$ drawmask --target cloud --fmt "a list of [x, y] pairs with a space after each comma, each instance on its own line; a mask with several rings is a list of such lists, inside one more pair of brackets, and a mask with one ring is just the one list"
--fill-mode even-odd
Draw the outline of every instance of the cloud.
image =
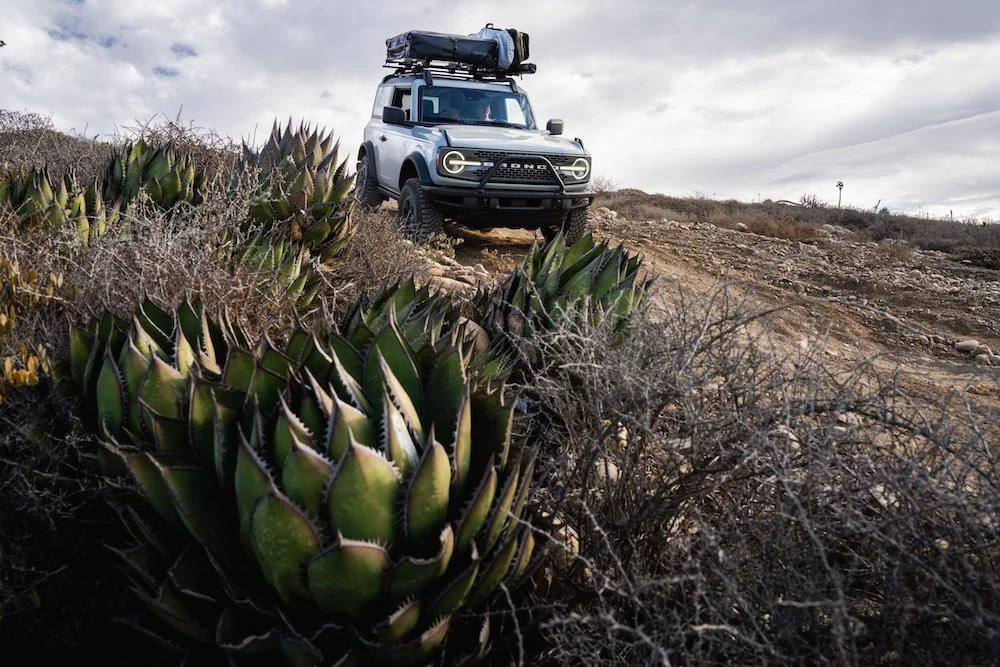
[[180, 43], [173, 43], [170, 48], [172, 53], [181, 58], [188, 57], [195, 57], [198, 55], [196, 50], [192, 47], [186, 44]]
[[161, 66], [157, 66], [153, 68], [153, 72], [156, 76], [166, 78], [171, 78], [179, 76], [179, 72], [176, 68]]
[[488, 22], [528, 30], [539, 74], [523, 79], [538, 119], [564, 118], [568, 136], [581, 136], [594, 156], [595, 172], [630, 186], [681, 195], [708, 192], [721, 197], [794, 199], [808, 192], [836, 202], [835, 181], [844, 180], [843, 203], [868, 207], [881, 199], [896, 210], [954, 208], [956, 214], [1000, 217], [1000, 152], [992, 137], [1000, 136], [1000, 4], [985, 0], [903, 0], [823, 2], [816, 0], [723, 0], [719, 2], [627, 0], [614, 4], [596, 0], [513, 0], [488, 6], [450, 1], [358, 3], [351, 13], [323, 0], [163, 0], [147, 3], [0, 0], [4, 5], [3, 38], [9, 43], [0, 53], [0, 105], [51, 114], [57, 126], [106, 133], [162, 115], [173, 118], [183, 106], [185, 121], [261, 142], [275, 117], [304, 119], [336, 130], [346, 148], [357, 147], [369, 115], [376, 84], [383, 78], [384, 39], [412, 28], [471, 34]]

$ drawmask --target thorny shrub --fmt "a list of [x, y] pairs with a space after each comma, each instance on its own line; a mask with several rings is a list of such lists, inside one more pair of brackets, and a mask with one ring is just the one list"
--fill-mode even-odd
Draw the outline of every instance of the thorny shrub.
[[723, 287], [706, 299], [679, 293], [640, 314], [627, 338], [575, 318], [534, 342], [562, 360], [538, 369], [526, 392], [539, 407], [535, 430], [543, 439], [535, 504], [558, 523], [552, 534], [565, 545], [554, 560], [554, 581], [535, 611], [546, 664], [898, 664], [995, 663], [1000, 657], [1000, 544], [997, 539], [1000, 495], [996, 415], [978, 413], [957, 396], [937, 404], [911, 398], [894, 377], [882, 377], [864, 360], [837, 368], [823, 357], [823, 341], [784, 357], [769, 341], [766, 313], [751, 311], [741, 296]]

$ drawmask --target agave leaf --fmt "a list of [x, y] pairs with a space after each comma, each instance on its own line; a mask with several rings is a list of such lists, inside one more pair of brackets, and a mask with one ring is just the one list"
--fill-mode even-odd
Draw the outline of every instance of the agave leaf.
[[417, 627], [421, 617], [421, 605], [417, 599], [403, 604], [384, 621], [373, 629], [379, 640], [380, 645], [386, 647], [401, 643]]
[[450, 618], [442, 618], [418, 637], [409, 642], [386, 648], [382, 648], [372, 652], [371, 657], [371, 664], [378, 665], [402, 665], [425, 664], [428, 660], [440, 647], [448, 633]]
[[286, 355], [294, 361], [296, 366], [300, 365], [304, 359], [303, 354], [306, 349], [312, 350], [309, 346], [312, 337], [308, 332], [301, 328], [296, 328], [291, 335], [285, 350]]
[[260, 501], [267, 495], [268, 491], [274, 484], [264, 462], [252, 448], [241, 430], [238, 437], [239, 443], [234, 478], [234, 488], [239, 524], [240, 537], [246, 551], [256, 556], [250, 534], [251, 518]]
[[200, 312], [193, 306], [186, 295], [177, 310], [176, 317], [180, 330], [188, 341], [198, 341], [202, 336], [202, 330]]
[[567, 249], [562, 261], [562, 267], [564, 272], [573, 266], [589, 253], [593, 253], [595, 246], [595, 242], [592, 234], [587, 234], [574, 244]]
[[178, 419], [158, 414], [143, 404], [151, 424], [151, 429], [158, 453], [189, 455], [191, 451], [188, 440], [188, 425], [185, 419]]
[[513, 466], [503, 486], [490, 516], [485, 532], [481, 533], [478, 545], [482, 554], [489, 553], [503, 532], [503, 528], [507, 525], [508, 513], [514, 502], [517, 489], [517, 484], [520, 477], [520, 471], [519, 466]]
[[167, 577], [177, 592], [185, 596], [210, 602], [219, 602], [220, 596], [219, 583], [213, 572], [202, 548], [189, 542], [167, 573]]
[[403, 477], [407, 479], [418, 462], [419, 456], [408, 426], [404, 417], [389, 398], [387, 394], [383, 393], [382, 441], [384, 446], [386, 456], [398, 469]]
[[172, 315], [166, 310], [155, 303], [152, 299], [146, 298], [140, 306], [140, 311], [157, 330], [165, 336], [168, 342], [164, 347], [169, 347], [169, 334], [174, 330], [174, 320]]
[[265, 497], [259, 501], [251, 517], [250, 527], [252, 540], [261, 569], [266, 578], [286, 602], [293, 605], [300, 605], [310, 600], [310, 593], [304, 577], [306, 564], [320, 551], [321, 543], [318, 531], [309, 519], [272, 485]]
[[[399, 332], [393, 317], [390, 317], [390, 323], [376, 338], [368, 353], [365, 368], [366, 394], [372, 403], [376, 401], [380, 393], [381, 383], [389, 374], [399, 385], [412, 405], [414, 414], [419, 414], [422, 404], [420, 375], [413, 361], [413, 353]], [[387, 374], [385, 368], [392, 372]]]
[[257, 400], [263, 413], [269, 416], [273, 415], [278, 408], [278, 400], [287, 383], [287, 379], [263, 368], [259, 368], [255, 374], [248, 396], [248, 400], [252, 397]]
[[322, 387], [319, 382], [306, 368], [305, 373], [309, 388], [300, 392], [300, 398], [298, 406], [298, 414], [303, 423], [309, 430], [311, 434], [316, 435], [320, 434], [335, 409], [333, 396]]
[[329, 614], [341, 614], [357, 618], [361, 616], [380, 598], [383, 582], [390, 565], [388, 552], [379, 545], [368, 542], [346, 539], [341, 537], [311, 560], [307, 567], [309, 589], [320, 609]]
[[472, 498], [460, 517], [457, 530], [456, 545], [459, 551], [463, 550], [474, 538], [487, 520], [498, 485], [498, 476], [495, 468], [490, 465], [479, 486], [476, 490]]
[[140, 590], [133, 589], [146, 606], [158, 617], [183, 634], [205, 644], [212, 642], [210, 635], [196, 620], [198, 615], [192, 601], [184, 599], [173, 587], [170, 583], [166, 582], [160, 589], [159, 594], [156, 598], [152, 598]]
[[515, 517], [520, 518], [527, 501], [528, 495], [531, 488], [534, 468], [537, 456], [537, 449], [533, 449], [528, 453], [524, 462], [522, 463], [520, 477], [520, 488], [514, 502], [511, 512]]
[[220, 616], [216, 627], [215, 642], [225, 652], [241, 656], [253, 656], [266, 654], [279, 646], [279, 630], [274, 626], [258, 631], [254, 634], [246, 634], [247, 624], [243, 619], [239, 618], [239, 612], [233, 606], [227, 606]]
[[154, 590], [158, 587], [157, 582], [162, 580], [165, 573], [162, 570], [162, 555], [152, 546], [145, 544], [125, 550], [120, 550], [106, 544], [105, 547], [117, 556], [129, 569], [130, 579], [138, 578], [150, 590]]
[[230, 350], [223, 373], [222, 382], [227, 385], [248, 391], [252, 383], [257, 364], [253, 354], [247, 350], [238, 347]]
[[218, 504], [215, 478], [204, 468], [187, 465], [169, 465], [161, 459], [151, 457], [164, 481], [179, 516], [190, 533], [203, 544], [224, 564], [238, 570], [242, 561], [241, 555], [235, 544], [231, 539], [222, 507]]
[[484, 472], [491, 457], [496, 457], [496, 462], [500, 469], [504, 469], [507, 465], [513, 428], [513, 408], [516, 401], [511, 399], [509, 405], [504, 405], [503, 397], [500, 392], [485, 393], [477, 392], [471, 394], [471, 409], [476, 418], [472, 422], [471, 438], [476, 445], [473, 451], [471, 467], [471, 475], [476, 478]]
[[126, 403], [126, 394], [123, 386], [124, 382], [122, 375], [111, 353], [111, 349], [107, 347], [103, 364], [96, 383], [96, 396], [99, 433], [107, 435], [117, 435], [121, 428], [127, 408]]
[[291, 437], [290, 450], [284, 460], [281, 471], [282, 487], [290, 500], [314, 515], [319, 516], [324, 498], [324, 492], [333, 473], [334, 465], [302, 441], [294, 432]]
[[273, 445], [274, 460], [280, 471], [286, 458], [293, 447], [293, 442], [307, 443], [312, 440], [312, 434], [309, 430], [289, 408], [283, 397], [279, 395], [279, 408], [278, 417], [274, 428]]
[[404, 505], [404, 525], [407, 537], [417, 550], [425, 549], [432, 545], [444, 524], [448, 508], [451, 473], [448, 456], [444, 449], [433, 437], [433, 432], [426, 445], [423, 457], [409, 484]]
[[[140, 382], [138, 393], [140, 401], [158, 414], [178, 419], [182, 417], [183, 392], [185, 387], [185, 379], [183, 375], [158, 357], [154, 356], [146, 374]], [[142, 417], [143, 425], [148, 428], [152, 427], [149, 416], [143, 412]]]
[[332, 359], [333, 363], [333, 368], [329, 374], [329, 380], [338, 396], [353, 405], [367, 414], [371, 413], [372, 409], [364, 390], [354, 377], [349, 374], [341, 363], [339, 355], [334, 354]]
[[476, 581], [466, 606], [471, 609], [476, 607], [489, 598], [505, 577], [510, 569], [520, 543], [516, 532], [512, 532], [505, 543], [498, 550], [492, 561]]
[[71, 376], [75, 385], [85, 392], [85, 375], [91, 352], [95, 342], [95, 336], [91, 332], [70, 326], [70, 360]]
[[212, 392], [212, 386], [197, 377], [192, 376], [188, 389], [188, 420], [189, 436], [192, 448], [197, 454], [199, 459], [204, 465], [211, 466], [214, 460], [215, 416], [215, 399]]
[[456, 500], [461, 499], [466, 488], [471, 461], [472, 445], [471, 402], [468, 385], [466, 386], [453, 437], [452, 435], [453, 444], [451, 456], [453, 495]]
[[435, 618], [450, 615], [460, 608], [471, 590], [479, 569], [479, 557], [474, 542], [471, 547], [468, 565], [451, 582], [447, 584], [430, 604], [428, 617]]
[[[419, 440], [423, 440], [425, 436], [416, 404], [410, 400], [410, 395], [397, 379], [395, 375], [383, 358], [380, 353], [377, 353], [378, 363], [382, 377], [380, 393], [370, 395], [375, 398], [383, 393], [392, 401], [399, 410], [415, 437]], [[379, 402], [379, 409], [383, 405]]]
[[514, 582], [519, 581], [526, 571], [531, 560], [531, 556], [535, 546], [534, 533], [530, 526], [525, 525], [523, 529], [518, 552], [514, 560], [510, 579]]
[[427, 392], [425, 404], [428, 417], [435, 430], [442, 438], [441, 443], [446, 447], [452, 447], [456, 430], [457, 420], [466, 392], [466, 379], [460, 349], [454, 349], [441, 358], [434, 366], [428, 379], [427, 386], [434, 389]]
[[395, 468], [378, 452], [352, 441], [338, 463], [327, 492], [327, 503], [328, 519], [333, 530], [350, 539], [376, 541], [386, 545], [394, 540], [396, 509], [401, 492], [399, 475]]
[[352, 439], [358, 443], [373, 448], [377, 446], [377, 439], [371, 423], [366, 415], [356, 408], [342, 401], [338, 397], [334, 397], [334, 409], [326, 430], [326, 447], [329, 458], [335, 461], [339, 461], [347, 449]]
[[182, 375], [186, 375], [190, 369], [195, 363], [196, 359], [196, 355], [194, 350], [187, 338], [184, 334], [182, 329], [178, 326], [175, 341], [175, 365], [177, 369]]
[[314, 334], [308, 348], [308, 353], [303, 360], [302, 364], [314, 377], [323, 379], [328, 377], [334, 364], [334, 362], [330, 355], [325, 351], [317, 339]]
[[419, 558], [412, 556], [405, 557], [394, 566], [388, 584], [388, 593], [390, 600], [402, 600], [415, 595], [419, 595], [430, 586], [446, 572], [454, 551], [454, 534], [450, 526], [445, 525], [437, 537], [439, 548], [436, 554], [429, 558]]
[[238, 420], [242, 410], [243, 394], [237, 390], [233, 390], [222, 387], [214, 387], [213, 392], [213, 445], [211, 462], [215, 472], [218, 485], [222, 493], [227, 494], [232, 490], [232, 480], [235, 473], [238, 443]]
[[[150, 453], [139, 453], [135, 454], [122, 454], [129, 471], [139, 486], [144, 496], [161, 517], [176, 528], [183, 528], [183, 523], [173, 503], [169, 492], [160, 473], [160, 469], [156, 458], [168, 463], [183, 464], [184, 458], [173, 455], [154, 455]], [[121, 451], [114, 448], [110, 448], [114, 451]]]

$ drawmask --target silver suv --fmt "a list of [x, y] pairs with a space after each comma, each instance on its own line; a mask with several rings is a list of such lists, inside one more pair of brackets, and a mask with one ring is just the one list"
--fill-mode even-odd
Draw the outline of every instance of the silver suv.
[[549, 120], [545, 131], [538, 128], [527, 95], [512, 78], [483, 76], [461, 71], [399, 70], [384, 79], [376, 94], [372, 114], [359, 149], [355, 193], [357, 204], [373, 209], [389, 198], [398, 201], [399, 226], [407, 236], [417, 241], [443, 231], [445, 219], [475, 228], [509, 227], [539, 229], [549, 239], [562, 229], [571, 243], [587, 233], [587, 209], [594, 196], [590, 188], [591, 158], [581, 140], [562, 137], [562, 120]]

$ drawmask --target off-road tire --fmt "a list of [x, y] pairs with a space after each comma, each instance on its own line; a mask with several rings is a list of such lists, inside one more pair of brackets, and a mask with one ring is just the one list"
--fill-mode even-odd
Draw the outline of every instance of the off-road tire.
[[419, 180], [412, 178], [405, 182], [401, 191], [398, 203], [398, 223], [404, 237], [415, 242], [424, 242], [432, 235], [443, 233], [444, 229], [444, 213], [430, 202], [421, 188]]
[[588, 216], [588, 209], [585, 207], [570, 210], [561, 226], [555, 226], [543, 227], [541, 231], [546, 241], [549, 241], [555, 237], [559, 231], [563, 231], [566, 244], [571, 245], [577, 242], [591, 231]]
[[386, 198], [378, 189], [377, 179], [371, 169], [368, 157], [363, 157], [358, 164], [354, 187], [354, 201], [362, 210], [372, 210], [378, 208]]

